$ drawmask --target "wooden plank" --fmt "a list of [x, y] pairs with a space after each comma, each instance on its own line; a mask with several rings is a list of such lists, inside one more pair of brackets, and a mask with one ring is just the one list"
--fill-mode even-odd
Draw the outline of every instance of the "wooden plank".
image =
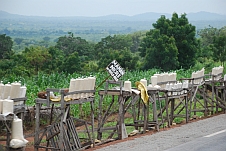
[[101, 133], [100, 129], [102, 126], [101, 127], [102, 123], [101, 124], [102, 120], [102, 115], [103, 109], [102, 109], [103, 95], [100, 95], [99, 106], [98, 121], [98, 130], [96, 131], [98, 131], [97, 135], [97, 139], [100, 140], [101, 140], [102, 136], [102, 131]]
[[[90, 142], [94, 145], [92, 146], [95, 147], [95, 141], [94, 128], [94, 101], [92, 101], [91, 103], [90, 101], [91, 107], [91, 116], [92, 130], [92, 142]], [[87, 129], [88, 131], [88, 128]]]
[[34, 147], [35, 151], [38, 151], [38, 147], [37, 149], [36, 145], [39, 145], [41, 141], [39, 141], [39, 135], [40, 129], [39, 131], [40, 119], [40, 115], [39, 117], [40, 113], [41, 104], [36, 102], [36, 113], [35, 128], [35, 132], [34, 143]]
[[74, 123], [72, 119], [73, 118], [69, 118], [67, 121], [68, 125], [67, 125], [69, 129], [72, 134], [72, 136], [74, 144], [72, 145], [75, 145], [77, 150], [81, 148], [81, 143], [76, 130]]

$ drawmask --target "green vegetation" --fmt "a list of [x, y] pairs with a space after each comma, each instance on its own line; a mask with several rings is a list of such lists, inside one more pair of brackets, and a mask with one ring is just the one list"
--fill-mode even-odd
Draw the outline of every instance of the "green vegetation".
[[[54, 43], [48, 35], [44, 34], [41, 42], [37, 43], [32, 40], [19, 37], [13, 39], [8, 35], [11, 31], [5, 30], [5, 34], [0, 35], [0, 79], [3, 83], [20, 81], [27, 86], [27, 105], [34, 105], [38, 92], [50, 88], [69, 88], [69, 83], [71, 78], [84, 77], [91, 75], [97, 77], [96, 85], [99, 85], [108, 75], [105, 68], [112, 60], [116, 59], [122, 67], [126, 70], [126, 74], [120, 79], [123, 80], [131, 79], [134, 88], [134, 83], [139, 80], [145, 78], [149, 80], [152, 75], [156, 73], [166, 72], [176, 72], [178, 80], [184, 77], [191, 77], [191, 73], [204, 67], [206, 73], [209, 73], [214, 66], [224, 65], [226, 60], [226, 45], [225, 41], [226, 37], [226, 26], [219, 29], [211, 27], [199, 30], [195, 36], [195, 26], [191, 25], [184, 13], [179, 17], [175, 12], [170, 20], [162, 15], [153, 25], [154, 28], [147, 31], [138, 31], [133, 33], [108, 35], [103, 38], [98, 42], [92, 42], [77, 36], [76, 32], [61, 33], [66, 35], [58, 37]], [[78, 108], [76, 105], [72, 110], [74, 114], [78, 114]], [[43, 34], [49, 30], [43, 29]], [[83, 108], [86, 110], [88, 106], [84, 105]], [[89, 114], [89, 111], [85, 111], [86, 115]], [[99, 89], [103, 89], [102, 85]], [[18, 48], [14, 50], [17, 46]]]

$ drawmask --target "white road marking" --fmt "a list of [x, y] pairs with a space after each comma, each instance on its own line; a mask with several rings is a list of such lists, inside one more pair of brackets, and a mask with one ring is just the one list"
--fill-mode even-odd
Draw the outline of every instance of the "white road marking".
[[218, 134], [225, 132], [226, 132], [226, 128], [225, 130], [220, 131], [209, 135], [203, 137], [211, 137]]

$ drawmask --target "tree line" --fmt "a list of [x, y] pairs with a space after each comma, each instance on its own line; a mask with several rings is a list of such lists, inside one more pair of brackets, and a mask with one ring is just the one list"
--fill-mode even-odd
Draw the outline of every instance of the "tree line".
[[[13, 41], [11, 37], [6, 34], [0, 35], [0, 76], [3, 77], [11, 75], [24, 76], [31, 76], [36, 74], [39, 72], [49, 73], [56, 72], [65, 72], [69, 74], [76, 72], [95, 72], [104, 71], [107, 65], [114, 59], [126, 70], [146, 70], [154, 68], [160, 69], [164, 71], [176, 70], [181, 68], [188, 69], [198, 64], [202, 64], [204, 67], [213, 65], [214, 62], [218, 62], [222, 65], [224, 65], [226, 60], [226, 26], [220, 29], [215, 28], [210, 26], [202, 30], [196, 31], [196, 27], [189, 23], [185, 13], [180, 16], [175, 12], [170, 19], [166, 18], [163, 14], [153, 25], [153, 28], [146, 32], [137, 32], [130, 34], [110, 35], [102, 39], [96, 43], [88, 41], [79, 37], [75, 37], [73, 33], [71, 32], [64, 36], [59, 37], [55, 45], [51, 46], [42, 45], [38, 46], [30, 46], [25, 48], [25, 50], [19, 53], [15, 53], [12, 48], [14, 42], [20, 43], [20, 39]], [[44, 40], [48, 42], [48, 37]]]

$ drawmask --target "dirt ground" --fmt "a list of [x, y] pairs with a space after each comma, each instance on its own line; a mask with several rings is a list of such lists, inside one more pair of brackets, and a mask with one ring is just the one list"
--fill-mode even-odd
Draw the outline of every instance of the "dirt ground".
[[[118, 140], [110, 142], [100, 145], [96, 145], [95, 148], [91, 148], [85, 150], [87, 151], [92, 151], [106, 146], [115, 144], [125, 141], [132, 140], [139, 137], [147, 135], [151, 135], [155, 133], [159, 133], [157, 131], [153, 130], [149, 131], [145, 132], [147, 133], [142, 134], [138, 134], [134, 136], [132, 136], [122, 140]], [[33, 136], [31, 137], [25, 137], [25, 139], [29, 141], [27, 145], [23, 150], [24, 151], [34, 151], [34, 145], [33, 147], [34, 142], [34, 138]], [[161, 127], [160, 131], [166, 131], [170, 129], [178, 127], [184, 124], [187, 124], [185, 123], [181, 123], [179, 124], [168, 127], [162, 128]], [[220, 114], [216, 114], [211, 116], [199, 118], [190, 120], [189, 122], [196, 122], [196, 121], [212, 117], [223, 113], [218, 113]], [[33, 133], [34, 133], [34, 129], [33, 128], [35, 127], [28, 129], [24, 131], [24, 135], [27, 136]], [[0, 145], [3, 146], [1, 145], [5, 146], [5, 141], [0, 141]], [[43, 151], [46, 149], [41, 149], [40, 147], [39, 151]], [[0, 134], [1, 137], [3, 137], [1, 136], [5, 134]]]

